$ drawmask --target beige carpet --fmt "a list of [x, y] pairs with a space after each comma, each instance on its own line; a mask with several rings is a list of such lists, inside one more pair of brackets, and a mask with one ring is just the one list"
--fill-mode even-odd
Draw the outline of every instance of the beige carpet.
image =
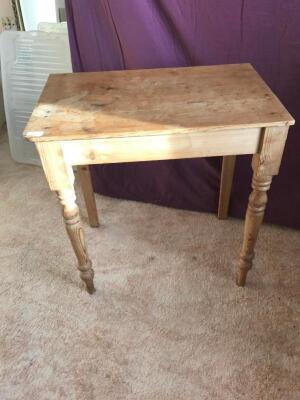
[[90, 255], [94, 263], [96, 293], [90, 297], [82, 288], [75, 266], [75, 260], [62, 223], [59, 206], [54, 194], [49, 192], [41, 168], [13, 163], [9, 157], [7, 144], [2, 134], [0, 146], [0, 244], [1, 248], [0, 319], [0, 400], [50, 400], [54, 399], [81, 400], [103, 399], [158, 400], [221, 399], [300, 400], [300, 339], [299, 332], [300, 310], [300, 232], [272, 226], [264, 226], [257, 247], [257, 257], [254, 268], [249, 274], [248, 285], [245, 289], [236, 287], [233, 281], [233, 262], [236, 258], [241, 244], [242, 222], [237, 220], [219, 221], [212, 215], [177, 210], [96, 196], [102, 224], [98, 230], [88, 227], [84, 207], [82, 213]]

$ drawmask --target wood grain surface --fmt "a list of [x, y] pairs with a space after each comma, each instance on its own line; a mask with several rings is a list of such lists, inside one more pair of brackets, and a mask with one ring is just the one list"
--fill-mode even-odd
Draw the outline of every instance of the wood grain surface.
[[202, 131], [256, 127], [263, 127], [294, 124], [293, 118], [256, 72], [250, 64], [233, 64], [229, 65], [153, 69], [105, 72], [75, 73], [50, 75], [43, 92], [24, 132], [24, 136], [31, 141], [43, 141], [84, 139], [187, 133]]

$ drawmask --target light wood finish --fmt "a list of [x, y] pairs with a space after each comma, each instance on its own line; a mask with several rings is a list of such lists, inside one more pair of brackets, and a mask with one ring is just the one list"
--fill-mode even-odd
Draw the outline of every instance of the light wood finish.
[[94, 192], [92, 184], [89, 166], [85, 165], [86, 166], [77, 166], [77, 176], [81, 186], [87, 210], [88, 215], [89, 223], [91, 227], [99, 227], [99, 223]]
[[262, 126], [262, 127], [288, 124], [294, 120], [249, 63], [228, 65], [180, 68], [169, 68], [107, 72], [75, 73], [51, 75], [28, 124], [24, 133], [29, 140], [36, 141], [69, 140], [139, 136], [186, 133], [226, 129], [229, 133], [233, 129]]
[[50, 189], [56, 192], [62, 206], [64, 223], [72, 246], [78, 261], [78, 267], [81, 279], [85, 282], [87, 290], [91, 295], [95, 290], [93, 282], [94, 272], [92, 268], [92, 263], [88, 256], [85, 243], [83, 230], [80, 222], [79, 209], [76, 203], [76, 197], [74, 187], [74, 173], [71, 165], [65, 163], [61, 147], [59, 142], [41, 143], [36, 144]]
[[75, 202], [76, 198], [74, 189], [66, 189], [57, 192], [57, 194], [63, 209], [63, 216], [65, 224], [66, 229], [78, 261], [78, 267], [80, 274], [81, 279], [85, 282], [87, 290], [91, 295], [95, 290], [93, 282], [94, 272], [92, 268], [92, 263], [88, 256], [85, 244], [83, 230], [81, 225], [78, 206]]
[[231, 191], [234, 172], [236, 159], [236, 156], [224, 156], [222, 162], [222, 167], [220, 183], [219, 203], [218, 208], [218, 219], [226, 219], [228, 216], [228, 211]]
[[65, 162], [64, 156], [62, 150], [60, 142], [57, 141], [55, 142], [46, 143], [42, 142], [36, 143], [36, 147], [40, 157], [44, 172], [51, 191], [56, 191], [67, 188], [73, 188], [74, 176], [73, 172], [72, 165]]
[[267, 202], [267, 192], [270, 188], [273, 176], [278, 174], [287, 135], [288, 127], [276, 128], [267, 128], [264, 133], [262, 139], [262, 143], [260, 153], [253, 156], [252, 165], [253, 172], [252, 185], [252, 191], [249, 198], [249, 202], [246, 214], [244, 232], [244, 237], [242, 249], [239, 262], [239, 268], [237, 272], [237, 279], [236, 281], [238, 286], [244, 286], [246, 281], [247, 272], [251, 269], [254, 256], [254, 247], [257, 239], [260, 226], [263, 220], [265, 210]]
[[239, 269], [237, 273], [237, 286], [244, 286], [246, 281], [247, 272], [252, 268], [252, 263], [254, 256], [254, 248], [257, 238], [260, 226], [263, 220], [265, 208], [267, 203], [267, 192], [271, 186], [272, 176], [267, 175], [259, 177], [256, 174], [255, 169], [252, 181], [252, 186], [253, 190], [249, 198], [249, 202], [246, 214], [243, 244], [239, 262]]
[[[209, 156], [225, 156], [222, 177], [219, 213], [220, 218], [226, 216], [228, 207], [235, 155], [253, 154], [253, 191], [250, 197], [245, 226], [244, 239], [237, 277], [237, 285], [244, 285], [247, 271], [251, 268], [255, 244], [267, 200], [266, 194], [272, 179], [278, 172], [289, 125], [294, 124], [294, 120], [276, 97], [249, 64], [163, 69], [51, 75], [24, 133], [27, 140], [35, 142], [50, 189], [58, 192], [68, 233], [78, 261], [81, 274], [89, 292], [93, 292], [93, 271], [86, 250], [77, 206], [75, 202], [73, 165], [84, 166], [91, 164], [176, 159]], [[97, 215], [89, 176], [85, 168], [79, 170], [91, 224], [97, 224]]]
[[[207, 156], [215, 156], [237, 154], [249, 154], [256, 153], [259, 148], [261, 133], [261, 128], [247, 128], [228, 132], [222, 131], [188, 133], [184, 134], [154, 136], [109, 138], [88, 140], [60, 141], [61, 147], [66, 162], [73, 165], [79, 165], [143, 161], [148, 161], [170, 159], [195, 158]], [[43, 142], [44, 146], [50, 145], [54, 142]], [[243, 136], [243, 145], [241, 145], [241, 136]]]

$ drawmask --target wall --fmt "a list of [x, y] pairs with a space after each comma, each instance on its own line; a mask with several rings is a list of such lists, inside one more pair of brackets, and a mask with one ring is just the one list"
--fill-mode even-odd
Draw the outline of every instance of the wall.
[[[23, 16], [26, 30], [36, 30], [39, 22], [58, 22], [58, 8], [65, 8], [65, 0], [19, 0], [22, 8]], [[0, 32], [3, 30], [1, 20], [4, 17], [10, 17], [14, 22], [14, 15], [13, 10], [11, 4], [11, 0], [0, 0]]]
[[57, 22], [56, 9], [56, 5], [55, 0], [20, 0], [25, 28], [25, 30], [36, 30], [39, 22]]
[[12, 17], [14, 16], [10, 0], [1, 0], [0, 5], [0, 19], [1, 17], [5, 17], [7, 16]]
[[57, 17], [58, 22], [59, 20], [59, 11], [58, 13], [59, 8], [65, 8], [65, 0], [55, 0], [56, 7]]
[[14, 21], [14, 15], [10, 0], [0, 0], [0, 33], [2, 30], [2, 26], [1, 19], [4, 17], [9, 17], [13, 19]]

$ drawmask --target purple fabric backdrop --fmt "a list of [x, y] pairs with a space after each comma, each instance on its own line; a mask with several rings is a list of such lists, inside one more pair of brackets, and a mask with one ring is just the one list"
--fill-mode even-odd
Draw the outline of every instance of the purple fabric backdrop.
[[[126, 69], [250, 62], [267, 82], [297, 121], [300, 117], [300, 2], [296, 0], [228, 0], [224, 2], [220, 0], [121, 0], [66, 0], [71, 48], [74, 71], [86, 71]], [[102, 165], [92, 167], [93, 186], [97, 192], [111, 196], [200, 211], [216, 211], [217, 206], [221, 160], [217, 158]], [[300, 228], [300, 124], [290, 130], [280, 174], [273, 182], [265, 219], [270, 222]], [[244, 216], [250, 189], [251, 169], [249, 156], [238, 157], [229, 214], [238, 217]]]

